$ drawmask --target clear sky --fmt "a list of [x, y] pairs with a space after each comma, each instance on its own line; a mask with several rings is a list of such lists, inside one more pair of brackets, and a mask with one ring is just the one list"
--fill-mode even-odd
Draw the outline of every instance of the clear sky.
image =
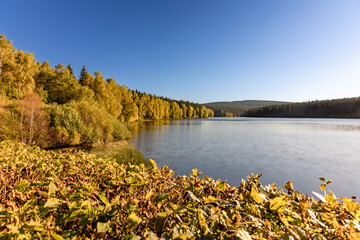
[[360, 0], [303, 0], [299, 1], [279, 0], [200, 0], [152, 0], [104, 1], [75, 0], [71, 1], [9, 0], [0, 0], [0, 32], [13, 42], [17, 49], [32, 52], [39, 61], [47, 60], [51, 66], [61, 63], [65, 65], [71, 62], [77, 77], [83, 64], [91, 74], [99, 70], [105, 78], [112, 77], [121, 85], [156, 95], [202, 103], [214, 101], [225, 101], [253, 99], [300, 101], [360, 96]]

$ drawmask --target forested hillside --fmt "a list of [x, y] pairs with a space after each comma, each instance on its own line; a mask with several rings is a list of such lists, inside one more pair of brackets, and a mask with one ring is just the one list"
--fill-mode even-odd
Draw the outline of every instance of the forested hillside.
[[355, 97], [353, 98], [348, 98], [328, 100], [303, 102], [301, 103], [296, 103], [281, 105], [275, 105], [267, 106], [259, 108], [249, 109], [242, 116], [253, 117], [294, 117], [317, 118], [360, 118], [360, 97]]
[[79, 78], [76, 77], [70, 64], [66, 67], [61, 63], [52, 68], [47, 61], [41, 63], [36, 60], [32, 54], [15, 49], [11, 42], [3, 34], [0, 39], [0, 140], [9, 139], [16, 139], [29, 143], [35, 143], [43, 147], [64, 146], [123, 139], [129, 138], [130, 134], [124, 123], [132, 122], [137, 120], [171, 118], [204, 118], [213, 116], [213, 111], [202, 105], [160, 97], [131, 90], [125, 86], [121, 86], [112, 78], [105, 79], [100, 72], [95, 72], [93, 76], [83, 66]]
[[213, 110], [216, 117], [238, 117], [245, 113], [247, 109], [255, 108], [260, 107], [271, 105], [275, 105], [288, 104], [291, 102], [276, 101], [258, 100], [244, 100], [242, 101], [220, 102], [215, 102], [205, 103], [204, 105], [209, 108]]

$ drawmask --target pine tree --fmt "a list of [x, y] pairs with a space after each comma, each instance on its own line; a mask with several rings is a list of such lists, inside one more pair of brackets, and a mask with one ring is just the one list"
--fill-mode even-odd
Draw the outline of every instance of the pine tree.
[[86, 67], [85, 69], [85, 65], [84, 64], [81, 70], [79, 80], [82, 85], [84, 85], [84, 79], [87, 72]]
[[69, 63], [67, 67], [67, 70], [68, 68], [71, 75], [72, 76], [74, 77], [74, 73], [70, 63]]

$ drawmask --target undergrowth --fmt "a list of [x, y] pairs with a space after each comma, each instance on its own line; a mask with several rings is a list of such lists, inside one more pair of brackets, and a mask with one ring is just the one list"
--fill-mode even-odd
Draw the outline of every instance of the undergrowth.
[[0, 142], [0, 239], [47, 239], [51, 237], [56, 240], [69, 239], [202, 239], [360, 239], [360, 205], [349, 198], [336, 198], [333, 193], [322, 196], [321, 200], [316, 200], [300, 193], [293, 189], [291, 182], [286, 183], [285, 190], [275, 185], [262, 186], [257, 175], [251, 175], [237, 187], [233, 187], [224, 182], [207, 177], [199, 178], [200, 173], [196, 169], [188, 176], [174, 176], [173, 171], [166, 167], [158, 168], [154, 161], [150, 160], [151, 166], [129, 164], [119, 164], [115, 159], [106, 157], [101, 158], [81, 152], [65, 153], [41, 150], [37, 147], [31, 147], [24, 144], [9, 141]]

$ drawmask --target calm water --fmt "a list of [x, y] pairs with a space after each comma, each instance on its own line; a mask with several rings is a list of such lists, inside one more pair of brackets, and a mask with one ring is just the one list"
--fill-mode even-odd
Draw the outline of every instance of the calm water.
[[138, 132], [133, 138], [133, 145], [144, 153], [145, 157], [154, 159], [160, 165], [167, 165], [174, 169], [176, 174], [187, 175], [191, 173], [191, 169], [195, 168], [212, 178], [226, 180], [231, 185], [238, 186], [241, 180], [251, 173], [262, 173], [261, 182], [266, 185], [275, 182], [282, 186], [289, 180], [293, 181], [295, 189], [303, 193], [311, 194], [311, 191], [321, 192], [319, 177], [334, 180], [328, 189], [334, 191], [337, 196], [360, 196], [360, 120], [354, 119], [309, 119], [261, 118], [212, 118], [210, 119], [180, 120], [173, 120], [158, 122], [147, 122], [143, 128], [139, 128]]

